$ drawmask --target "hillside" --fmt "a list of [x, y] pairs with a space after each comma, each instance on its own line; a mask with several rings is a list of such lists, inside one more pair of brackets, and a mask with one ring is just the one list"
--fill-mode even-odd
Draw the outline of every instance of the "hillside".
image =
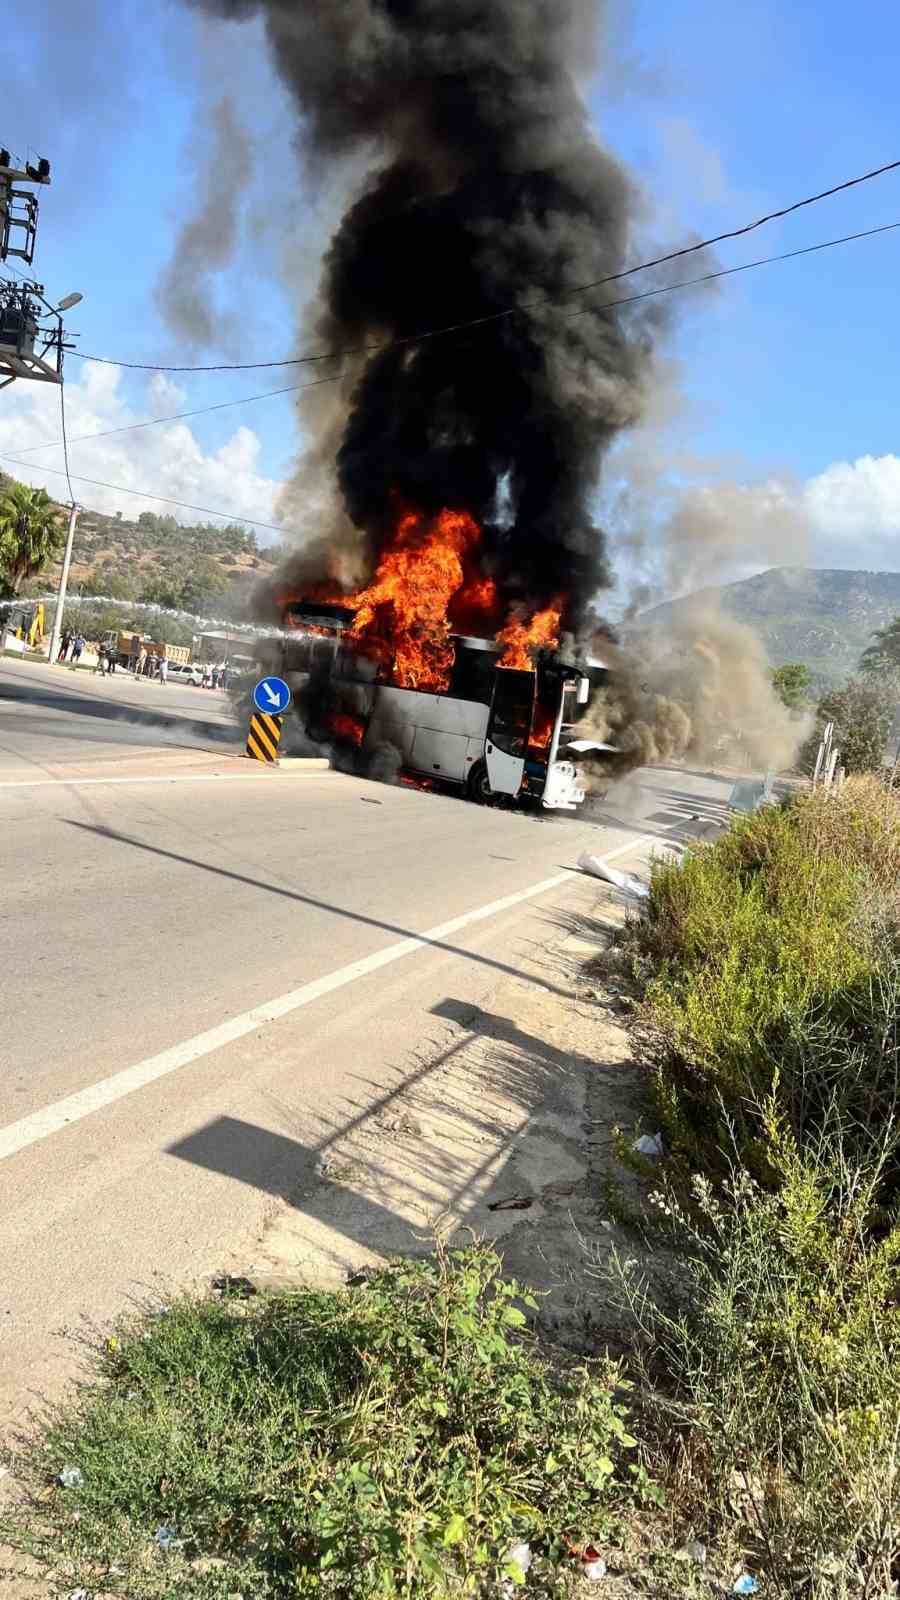
[[[120, 600], [142, 601], [174, 609], [237, 620], [245, 613], [248, 598], [256, 581], [272, 571], [279, 554], [278, 547], [259, 547], [253, 532], [240, 524], [180, 523], [173, 517], [144, 512], [134, 521], [85, 509], [79, 515], [69, 582], [69, 595], [101, 595]], [[25, 585], [24, 593], [45, 593], [57, 585], [61, 564], [58, 560]]]
[[639, 624], [669, 626], [697, 599], [714, 601], [728, 614], [752, 627], [762, 638], [772, 665], [803, 661], [821, 682], [839, 682], [853, 672], [874, 631], [900, 615], [900, 572], [872, 572], [826, 569], [774, 568], [745, 580], [700, 591], [693, 596], [662, 604], [641, 614]]

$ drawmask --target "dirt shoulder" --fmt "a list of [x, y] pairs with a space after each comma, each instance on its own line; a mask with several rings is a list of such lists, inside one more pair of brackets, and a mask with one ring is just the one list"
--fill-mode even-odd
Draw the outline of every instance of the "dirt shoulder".
[[[375, 1091], [350, 1125], [334, 1135], [312, 1181], [281, 1202], [262, 1232], [241, 1241], [227, 1260], [210, 1264], [215, 1273], [249, 1274], [261, 1287], [303, 1282], [329, 1288], [391, 1256], [427, 1253], [436, 1227], [454, 1243], [476, 1235], [499, 1243], [507, 1271], [543, 1293], [541, 1321], [547, 1331], [583, 1348], [615, 1332], [616, 1320], [592, 1289], [585, 1291], [585, 1251], [624, 1245], [626, 1235], [609, 1215], [608, 1183], [633, 1184], [613, 1154], [613, 1128], [636, 1126], [646, 1077], [627, 1028], [629, 1002], [596, 975], [596, 960], [628, 913], [620, 891], [588, 879], [575, 909], [548, 917], [546, 943], [521, 960], [523, 976], [499, 981], [487, 1006], [449, 1000], [435, 1016], [428, 1041], [397, 1066], [393, 1086]], [[646, 872], [646, 856], [616, 862]]]

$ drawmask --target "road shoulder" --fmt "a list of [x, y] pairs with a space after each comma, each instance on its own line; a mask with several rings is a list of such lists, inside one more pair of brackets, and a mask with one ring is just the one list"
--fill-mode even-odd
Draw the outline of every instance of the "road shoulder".
[[[498, 1242], [508, 1272], [541, 1292], [541, 1322], [548, 1332], [581, 1346], [615, 1336], [615, 1322], [585, 1290], [585, 1245], [607, 1251], [626, 1240], [607, 1204], [611, 1184], [626, 1196], [634, 1181], [614, 1155], [614, 1128], [636, 1126], [646, 1079], [628, 1028], [628, 1001], [597, 973], [597, 960], [627, 916], [627, 903], [616, 889], [598, 884], [556, 914], [544, 948], [532, 949], [519, 977], [503, 977], [480, 1005], [450, 996], [435, 1008], [429, 1038], [398, 1068], [392, 1088], [373, 1092], [352, 1122], [326, 1142], [313, 1178], [277, 1204], [263, 1228], [239, 1240], [227, 1257], [208, 1264], [207, 1278], [223, 1272], [251, 1276], [260, 1286], [283, 1287], [298, 1282], [331, 1288], [393, 1256], [425, 1254], [432, 1248], [435, 1230], [452, 1243], [465, 1243], [473, 1234]], [[625, 864], [640, 872], [643, 862], [635, 855]]]

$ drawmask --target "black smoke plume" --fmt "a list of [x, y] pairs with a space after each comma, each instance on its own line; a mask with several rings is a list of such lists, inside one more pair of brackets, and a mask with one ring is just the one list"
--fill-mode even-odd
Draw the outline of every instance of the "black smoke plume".
[[[188, 0], [203, 11], [234, 20], [261, 14], [279, 73], [297, 102], [298, 136], [315, 172], [343, 157], [369, 157], [369, 175], [351, 202], [327, 250], [318, 300], [304, 331], [323, 350], [359, 349], [522, 308], [482, 326], [370, 351], [344, 365], [344, 386], [300, 398], [309, 449], [288, 498], [309, 539], [297, 570], [309, 581], [311, 546], [324, 560], [345, 546], [360, 577], [368, 577], [400, 507], [467, 509], [484, 527], [483, 570], [495, 577], [505, 604], [543, 605], [564, 594], [567, 627], [580, 629], [590, 599], [608, 581], [604, 542], [590, 511], [602, 456], [618, 432], [640, 415], [656, 313], [603, 310], [617, 287], [573, 296], [575, 286], [615, 273], [625, 265], [634, 195], [621, 166], [596, 143], [575, 79], [593, 68], [600, 0]], [[339, 509], [315, 484], [324, 451], [339, 492]]]

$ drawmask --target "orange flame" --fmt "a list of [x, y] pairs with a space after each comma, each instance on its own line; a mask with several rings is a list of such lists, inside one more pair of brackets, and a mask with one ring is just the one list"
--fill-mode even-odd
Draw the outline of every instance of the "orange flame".
[[555, 649], [558, 644], [562, 604], [558, 602], [534, 614], [530, 621], [514, 619], [496, 635], [497, 641], [505, 647], [497, 666], [529, 671], [534, 665], [533, 657], [535, 652], [543, 648]]
[[335, 737], [343, 742], [361, 746], [364, 737], [366, 725], [364, 721], [348, 713], [333, 713], [329, 719], [329, 730]]
[[555, 720], [553, 713], [547, 711], [539, 704], [535, 709], [532, 728], [528, 743], [528, 753], [533, 758], [546, 760], [551, 739]]
[[344, 601], [357, 610], [349, 635], [389, 667], [392, 681], [399, 687], [437, 691], [447, 688], [454, 655], [448, 611], [452, 598], [464, 585], [464, 558], [480, 540], [480, 528], [467, 513], [444, 510], [430, 521], [413, 512], [402, 516], [393, 540], [382, 555], [373, 579], [368, 587]]
[[[496, 633], [502, 614], [502, 599], [494, 578], [479, 571], [481, 529], [468, 513], [446, 508], [433, 517], [412, 510], [401, 515], [369, 584], [355, 592], [341, 591], [333, 580], [321, 582], [304, 595], [280, 595], [283, 606], [296, 599], [341, 604], [356, 615], [345, 636], [378, 662], [384, 675], [394, 686], [442, 693], [448, 688], [454, 661], [453, 633], [470, 633], [486, 639], [494, 635], [502, 650], [497, 665], [531, 671], [537, 650], [557, 647], [563, 602], [559, 599], [527, 620], [520, 612]], [[289, 622], [306, 632], [332, 633], [332, 629], [289, 618]]]

